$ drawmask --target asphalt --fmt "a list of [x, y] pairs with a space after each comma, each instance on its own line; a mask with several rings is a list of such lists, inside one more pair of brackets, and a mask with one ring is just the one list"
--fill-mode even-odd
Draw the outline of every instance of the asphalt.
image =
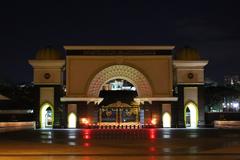
[[84, 129], [82, 130], [13, 130], [0, 133], [0, 159], [60, 159], [84, 159], [88, 160], [93, 159], [99, 160], [118, 159], [171, 159], [240, 159], [240, 129], [148, 129], [128, 130], [124, 129], [114, 130], [104, 130]]

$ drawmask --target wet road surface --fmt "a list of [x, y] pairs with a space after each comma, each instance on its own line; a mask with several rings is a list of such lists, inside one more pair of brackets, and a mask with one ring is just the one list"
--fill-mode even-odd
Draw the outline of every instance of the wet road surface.
[[195, 159], [240, 159], [240, 130], [228, 129], [151, 129], [127, 130], [126, 129], [112, 130], [104, 130], [85, 129], [81, 130], [29, 130], [15, 131], [0, 133], [0, 138], [1, 142], [0, 147], [0, 159], [19, 159], [23, 157], [26, 159], [79, 159], [79, 158], [88, 160], [93, 159], [130, 159]]

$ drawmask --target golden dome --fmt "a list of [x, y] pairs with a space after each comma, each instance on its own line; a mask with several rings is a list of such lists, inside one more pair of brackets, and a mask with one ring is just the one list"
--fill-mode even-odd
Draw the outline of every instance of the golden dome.
[[35, 59], [40, 60], [54, 60], [63, 59], [63, 55], [62, 52], [55, 48], [50, 46], [47, 46], [47, 47], [39, 49], [36, 54]]
[[176, 56], [176, 60], [200, 60], [201, 58], [197, 49], [192, 48], [188, 47], [185, 47], [183, 48], [178, 51], [177, 52]]

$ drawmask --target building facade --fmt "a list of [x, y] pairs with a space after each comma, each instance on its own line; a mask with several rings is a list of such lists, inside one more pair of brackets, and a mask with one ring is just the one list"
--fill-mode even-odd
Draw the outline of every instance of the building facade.
[[194, 128], [204, 126], [205, 121], [204, 114], [204, 108], [202, 96], [202, 87], [204, 83], [204, 68], [208, 62], [207, 60], [202, 60], [196, 50], [191, 48], [184, 48], [178, 51], [176, 58], [172, 55], [174, 46], [64, 46], [66, 52], [66, 56], [54, 48], [48, 47], [38, 51], [35, 59], [29, 61], [33, 68], [34, 76], [33, 80], [35, 87], [35, 114], [37, 127], [42, 128], [80, 128], [84, 127], [107, 128], [125, 128], [158, 127], [189, 127]]

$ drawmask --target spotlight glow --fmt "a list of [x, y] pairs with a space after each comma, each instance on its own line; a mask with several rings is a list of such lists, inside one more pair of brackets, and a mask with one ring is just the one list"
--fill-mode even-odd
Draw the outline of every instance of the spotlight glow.
[[151, 121], [152, 124], [155, 125], [157, 124], [157, 119], [155, 118], [154, 117]]
[[89, 124], [89, 120], [86, 118], [81, 118], [81, 123], [86, 125]]

